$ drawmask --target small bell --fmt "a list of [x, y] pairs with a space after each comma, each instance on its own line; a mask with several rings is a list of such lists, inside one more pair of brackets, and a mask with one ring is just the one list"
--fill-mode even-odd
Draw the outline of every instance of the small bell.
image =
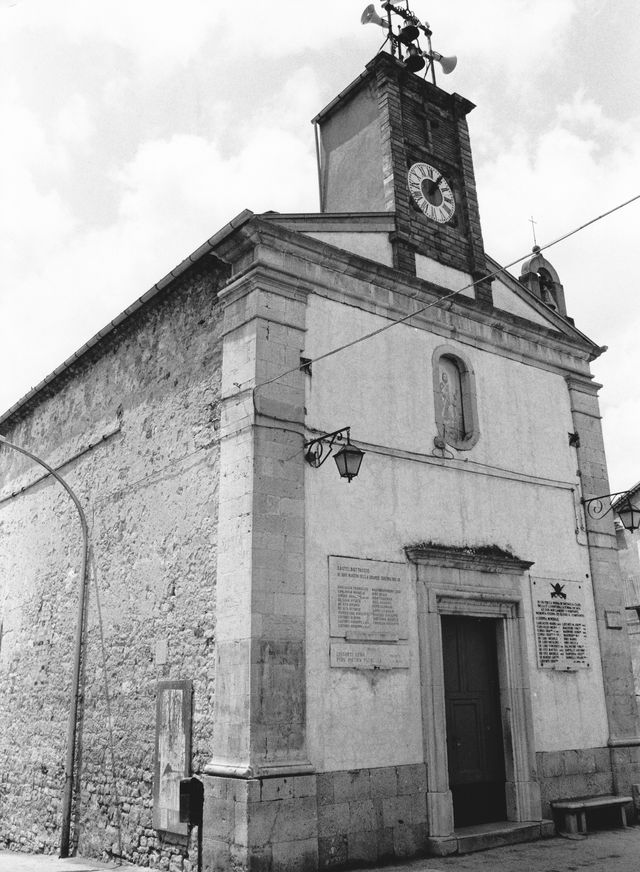
[[414, 23], [407, 22], [399, 29], [398, 36], [399, 41], [406, 45], [408, 45], [418, 38], [420, 32], [418, 27]]
[[404, 61], [404, 65], [410, 72], [417, 72], [424, 68], [425, 62], [422, 52], [414, 45], [410, 45], [408, 48], [408, 54]]

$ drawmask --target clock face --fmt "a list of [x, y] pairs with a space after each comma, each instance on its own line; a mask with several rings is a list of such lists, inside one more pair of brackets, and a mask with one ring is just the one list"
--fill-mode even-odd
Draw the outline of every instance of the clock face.
[[419, 162], [413, 164], [408, 171], [408, 186], [411, 194], [418, 207], [427, 217], [440, 223], [446, 223], [453, 217], [455, 210], [455, 200], [450, 185], [444, 177], [438, 170], [426, 163]]

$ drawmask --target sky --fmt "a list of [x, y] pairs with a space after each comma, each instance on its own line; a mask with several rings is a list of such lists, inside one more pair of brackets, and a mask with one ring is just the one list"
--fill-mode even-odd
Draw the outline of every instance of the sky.
[[[236, 4], [199, 0], [0, 0], [0, 409], [5, 410], [240, 211], [316, 212], [319, 208], [312, 117], [360, 73], [382, 45], [384, 31], [359, 21], [367, 0], [277, 0]], [[476, 103], [469, 120], [486, 251], [503, 264], [525, 256], [533, 246], [532, 225], [542, 245], [640, 193], [640, 9], [634, 0], [414, 0], [410, 8], [433, 29], [433, 47], [444, 55], [458, 55], [458, 68], [437, 84]], [[640, 308], [636, 300], [640, 200], [546, 252], [564, 286], [568, 311], [582, 331], [609, 350], [592, 365], [597, 380], [603, 383], [601, 406], [612, 490], [623, 490], [640, 479], [637, 433], [640, 422]]]

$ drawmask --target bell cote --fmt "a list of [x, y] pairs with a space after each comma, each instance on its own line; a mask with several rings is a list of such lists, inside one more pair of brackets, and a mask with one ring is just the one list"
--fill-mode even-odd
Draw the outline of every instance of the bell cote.
[[521, 269], [520, 281], [540, 300], [563, 317], [567, 317], [564, 289], [560, 282], [558, 274], [552, 264], [542, 255], [538, 246], [533, 249], [533, 256], [523, 263]]

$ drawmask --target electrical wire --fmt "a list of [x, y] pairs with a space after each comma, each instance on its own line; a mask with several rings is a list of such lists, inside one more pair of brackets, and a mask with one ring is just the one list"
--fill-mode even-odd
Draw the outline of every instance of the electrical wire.
[[[481, 282], [494, 278], [503, 273], [508, 275], [510, 279], [515, 278], [506, 271], [532, 255], [532, 251], [528, 252], [496, 270], [419, 308], [415, 311], [401, 318], [391, 321], [385, 325], [320, 355], [308, 361], [305, 366], [321, 361], [374, 337], [397, 325], [404, 323], [431, 308], [439, 306], [466, 290], [472, 289]], [[590, 226], [640, 199], [640, 193], [602, 213], [552, 241], [541, 246], [536, 246], [534, 254], [544, 251], [575, 235]], [[301, 366], [296, 366], [256, 385], [253, 389], [254, 398], [256, 391], [285, 377], [300, 370]]]

